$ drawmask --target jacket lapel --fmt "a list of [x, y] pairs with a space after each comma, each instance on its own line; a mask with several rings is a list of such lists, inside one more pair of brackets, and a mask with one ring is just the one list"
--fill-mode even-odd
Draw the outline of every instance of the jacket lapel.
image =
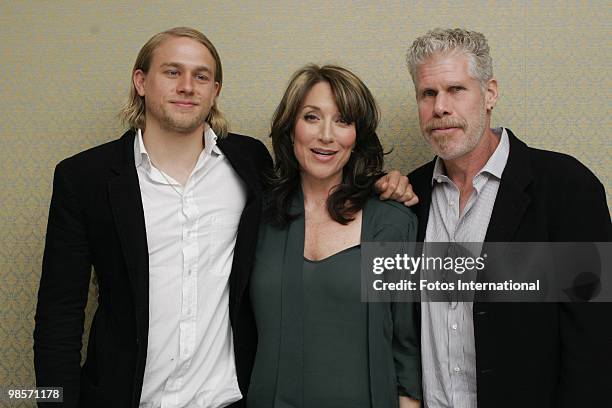
[[516, 138], [509, 129], [507, 129], [510, 145], [510, 150], [507, 163], [503, 173], [484, 242], [507, 242], [512, 241], [531, 200], [530, 196], [526, 190], [532, 180], [532, 171], [530, 165], [529, 154], [527, 146]]
[[421, 242], [424, 241], [427, 228], [430, 207], [431, 203], [432, 187], [431, 181], [435, 163], [435, 158], [427, 164], [423, 170], [424, 176], [420, 176], [409, 180], [413, 184], [413, 188], [420, 201], [413, 209], [418, 218], [417, 241]]
[[248, 156], [251, 152], [244, 150], [244, 145], [237, 143], [238, 136], [230, 134], [226, 137], [218, 139], [217, 144], [243, 182], [247, 190], [247, 201], [240, 220], [235, 247], [231, 274], [229, 279], [230, 293], [230, 314], [233, 318], [234, 312], [240, 310], [240, 303], [248, 285], [260, 222], [262, 203], [262, 185], [259, 172], [253, 163], [252, 159]]
[[[527, 146], [515, 137], [510, 130], [506, 129], [509, 139], [510, 149], [508, 159], [505, 167], [502, 176], [482, 249], [482, 253], [492, 252], [488, 247], [488, 243], [495, 242], [507, 242], [516, 241], [515, 236], [531, 200], [527, 189], [532, 180], [532, 173]], [[482, 293], [476, 296], [473, 310], [474, 316], [475, 332], [480, 333], [482, 326], [479, 318], [489, 312], [492, 306], [492, 302], [485, 302], [486, 294]], [[487, 281], [486, 270], [479, 276], [479, 280]], [[476, 347], [479, 347], [478, 339], [484, 336], [481, 334], [476, 334]]]
[[134, 132], [130, 131], [122, 136], [122, 157], [110, 168], [116, 176], [110, 178], [108, 184], [109, 198], [116, 229], [124, 256], [133, 293], [136, 312], [138, 333], [142, 333], [148, 326], [148, 313], [149, 277], [148, 252], [144, 214], [140, 189], [134, 159], [133, 143], [134, 139]]
[[[378, 379], [387, 373], [376, 372], [379, 362], [384, 360], [384, 353], [380, 346], [380, 342], [379, 338], [381, 334], [379, 330], [383, 325], [384, 317], [384, 308], [388, 307], [388, 303], [367, 298], [367, 316], [368, 338], [368, 357], [370, 382], [371, 402], [380, 401], [382, 396], [378, 388], [373, 386], [375, 384], [374, 379]], [[374, 230], [367, 202], [363, 209], [362, 218], [361, 235], [360, 239], [361, 243], [374, 241]], [[367, 297], [371, 292], [362, 286], [362, 292], [364, 289]], [[361, 277], [362, 281], [365, 278]]]
[[251, 152], [241, 150], [239, 145], [233, 141], [235, 137], [241, 137], [231, 134], [223, 138], [218, 138], [217, 144], [227, 158], [233, 168], [246, 185], [248, 196], [247, 200], [250, 201], [254, 195], [261, 193], [261, 184], [257, 172], [248, 156]]
[[282, 376], [277, 380], [279, 389], [285, 391], [277, 396], [278, 405], [299, 406], [303, 401], [303, 374], [303, 356], [303, 332], [304, 324], [303, 277], [305, 226], [303, 195], [300, 188], [298, 194], [294, 195], [291, 207], [291, 214], [301, 214], [284, 229], [285, 235], [283, 258], [279, 260], [282, 264], [281, 342], [280, 346], [279, 373], [294, 372], [299, 374], [295, 377]]

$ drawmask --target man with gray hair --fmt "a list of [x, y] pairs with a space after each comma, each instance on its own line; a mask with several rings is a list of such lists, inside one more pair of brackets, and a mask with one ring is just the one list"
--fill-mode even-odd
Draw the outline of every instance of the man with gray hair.
[[[418, 239], [431, 242], [500, 242], [609, 241], [611, 236], [610, 218], [603, 186], [587, 168], [571, 156], [530, 148], [505, 128], [490, 129], [491, 115], [498, 98], [498, 82], [494, 79], [488, 43], [483, 34], [462, 29], [435, 29], [416, 39], [408, 51], [407, 62], [414, 83], [421, 132], [438, 157], [408, 175], [421, 202], [414, 208], [419, 218]], [[517, 407], [552, 408], [576, 406], [601, 407], [605, 405], [604, 390], [612, 384], [612, 327], [609, 323], [609, 304], [534, 303], [423, 302], [421, 306], [424, 403], [429, 408]]]

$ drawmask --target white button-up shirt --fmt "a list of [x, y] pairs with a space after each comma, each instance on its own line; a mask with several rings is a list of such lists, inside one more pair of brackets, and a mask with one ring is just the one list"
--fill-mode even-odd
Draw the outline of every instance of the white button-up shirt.
[[228, 280], [231, 270], [239, 220], [246, 201], [246, 187], [216, 144], [217, 137], [209, 127], [205, 133], [205, 147], [185, 185], [181, 185], [152, 164], [143, 142], [142, 132], [138, 130], [134, 144], [135, 159], [144, 210], [149, 258], [149, 329], [147, 355], [140, 407], [153, 408], [186, 407], [211, 408], [223, 407], [241, 398], [235, 367], [231, 326], [229, 318], [229, 291]]

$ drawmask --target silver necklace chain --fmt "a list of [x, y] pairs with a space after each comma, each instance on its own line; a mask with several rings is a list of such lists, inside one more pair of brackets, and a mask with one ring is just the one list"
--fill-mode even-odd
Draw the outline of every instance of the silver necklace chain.
[[149, 159], [151, 163], [162, 176], [170, 186], [182, 200], [184, 197], [183, 193], [182, 193], [177, 189], [172, 181], [166, 176], [165, 172], [158, 167], [151, 159], [149, 155]]

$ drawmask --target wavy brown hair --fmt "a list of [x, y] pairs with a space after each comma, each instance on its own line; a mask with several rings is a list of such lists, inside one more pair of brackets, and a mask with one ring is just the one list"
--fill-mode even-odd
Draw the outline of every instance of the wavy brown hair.
[[[135, 71], [140, 70], [147, 74], [150, 68], [151, 62], [153, 58], [154, 51], [168, 39], [174, 37], [184, 37], [192, 39], [202, 44], [209, 50], [215, 61], [215, 70], [214, 81], [219, 84], [219, 92], [221, 88], [223, 80], [223, 72], [220, 57], [216, 49], [210, 40], [203, 34], [197, 30], [187, 27], [177, 27], [158, 33], [151, 37], [141, 49], [136, 59], [132, 72], [132, 78]], [[139, 95], [132, 80], [132, 84], [128, 99], [120, 111], [119, 115], [123, 122], [132, 128], [144, 128], [145, 124], [145, 116], [146, 110], [144, 97]], [[222, 137], [227, 136], [228, 126], [228, 122], [218, 108], [216, 99], [205, 120], [210, 126], [217, 136]]]
[[341, 116], [348, 123], [354, 123], [356, 131], [356, 141], [353, 152], [343, 170], [341, 183], [333, 188], [327, 200], [327, 208], [332, 219], [345, 225], [354, 219], [354, 214], [361, 210], [372, 193], [375, 181], [382, 175], [383, 157], [383, 149], [376, 133], [380, 115], [376, 101], [367, 87], [355, 74], [345, 68], [334, 65], [319, 66], [312, 64], [300, 69], [294, 73], [282, 98], [273, 116], [270, 136], [275, 157], [274, 170], [268, 181], [268, 191], [265, 209], [265, 217], [271, 224], [282, 227], [299, 215], [290, 213], [291, 200], [300, 187], [300, 167], [294, 153], [292, 138], [299, 111], [307, 94], [316, 83], [327, 82], [330, 86]]

